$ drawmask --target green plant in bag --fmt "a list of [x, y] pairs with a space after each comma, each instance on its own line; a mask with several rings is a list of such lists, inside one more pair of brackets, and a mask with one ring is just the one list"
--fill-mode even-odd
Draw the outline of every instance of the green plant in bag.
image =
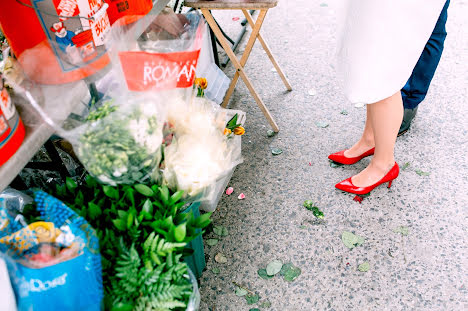
[[133, 243], [129, 249], [121, 243], [121, 253], [116, 262], [115, 270], [116, 274], [111, 277], [112, 291], [107, 303], [112, 311], [129, 310], [141, 311], [146, 310], [185, 310], [188, 302], [192, 293], [192, 285], [188, 276], [187, 264], [180, 262], [182, 254], [176, 254], [180, 244], [170, 243], [160, 238], [153, 233], [145, 242], [142, 246], [143, 256], [139, 255], [138, 247]]
[[154, 113], [145, 113], [144, 104], [127, 113], [118, 112], [116, 107], [107, 102], [98, 109], [89, 114], [86, 130], [79, 138], [80, 143], [77, 152], [80, 160], [91, 174], [103, 182], [111, 184], [129, 184], [149, 179], [154, 169], [158, 167], [161, 156], [160, 147], [162, 143], [162, 127], [159, 123]]
[[[120, 290], [125, 287], [115, 285], [126, 276], [121, 272], [117, 272], [118, 262], [125, 259], [130, 260], [138, 267], [149, 271], [155, 270], [161, 265], [169, 266], [179, 262], [184, 253], [184, 247], [201, 233], [197, 232], [207, 227], [211, 222], [211, 212], [195, 218], [192, 212], [182, 213], [186, 204], [182, 199], [184, 193], [180, 190], [172, 194], [166, 186], [149, 186], [144, 184], [111, 186], [99, 184], [95, 178], [87, 176], [82, 183], [77, 183], [69, 178], [64, 185], [57, 185], [53, 191], [55, 196], [83, 216], [95, 229], [100, 242], [103, 271], [103, 281], [108, 309], [115, 305], [117, 297], [124, 297], [117, 302], [122, 308], [114, 310], [144, 310], [146, 308], [139, 309], [133, 304], [131, 308], [126, 309], [127, 301]], [[140, 271], [137, 275], [144, 278], [149, 277], [147, 272]], [[140, 280], [136, 283], [125, 283], [133, 284], [138, 288], [142, 286]], [[134, 253], [132, 247], [136, 252], [139, 261], [138, 266]], [[147, 303], [142, 297], [138, 301]], [[173, 310], [168, 308], [160, 310]]]

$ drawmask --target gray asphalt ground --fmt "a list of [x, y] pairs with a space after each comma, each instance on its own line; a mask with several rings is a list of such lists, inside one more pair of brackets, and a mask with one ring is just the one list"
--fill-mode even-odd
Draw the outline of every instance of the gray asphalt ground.
[[[293, 84], [294, 92], [287, 93], [272, 65], [257, 42], [246, 70], [282, 129], [274, 138], [267, 137], [268, 124], [243, 83], [239, 83], [229, 108], [247, 111], [246, 135], [243, 140], [244, 163], [238, 167], [231, 182], [234, 192], [231, 196], [224, 195], [214, 216], [214, 224], [225, 226], [230, 232], [215, 246], [206, 246], [208, 266], [200, 281], [202, 300], [201, 310], [220, 310], [241, 311], [256, 308], [275, 311], [318, 310], [468, 310], [468, 253], [467, 249], [468, 183], [468, 25], [468, 0], [453, 1], [449, 10], [448, 33], [446, 49], [426, 100], [421, 105], [411, 130], [396, 142], [396, 159], [400, 165], [409, 164], [391, 188], [380, 187], [360, 204], [350, 195], [334, 190], [334, 184], [357, 173], [368, 164], [369, 158], [349, 167], [331, 168], [327, 159], [329, 154], [350, 146], [360, 135], [365, 121], [365, 108], [357, 108], [345, 100], [334, 66], [339, 12], [342, 6], [340, 0], [281, 0], [278, 7], [270, 11], [262, 32]], [[275, 259], [291, 262], [303, 272], [294, 282], [287, 282], [278, 276], [270, 280], [261, 279], [256, 272]], [[217, 12], [217, 16], [229, 33], [235, 34], [239, 27], [232, 17], [243, 17], [240, 12]], [[248, 306], [246, 299], [235, 295], [233, 281], [260, 295], [260, 302]], [[342, 243], [341, 234], [348, 230], [366, 239], [362, 245], [350, 250]], [[301, 205], [307, 199], [313, 200], [325, 215], [324, 221], [319, 221]], [[217, 253], [223, 253], [229, 261], [223, 265], [213, 259]], [[400, 226], [409, 228], [407, 237], [393, 231]], [[368, 272], [360, 272], [357, 267], [364, 262], [371, 264]], [[283, 154], [273, 157], [270, 147], [283, 148]], [[316, 125], [317, 121], [330, 123], [323, 129]], [[431, 174], [427, 176], [417, 175], [418, 169]], [[232, 77], [233, 70], [231, 65], [225, 72]], [[237, 200], [241, 192], [245, 194], [245, 200]], [[214, 233], [208, 233], [204, 239], [216, 237]], [[309, 95], [309, 90], [315, 90], [316, 95]]]

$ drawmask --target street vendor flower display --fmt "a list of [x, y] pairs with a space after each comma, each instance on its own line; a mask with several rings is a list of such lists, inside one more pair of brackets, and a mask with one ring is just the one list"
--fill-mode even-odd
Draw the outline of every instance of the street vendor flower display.
[[90, 116], [88, 116], [89, 121], [84, 125], [84, 129], [77, 140], [77, 154], [88, 171], [102, 182], [113, 185], [122, 183], [129, 184], [150, 180], [151, 175], [157, 168], [161, 159], [161, 146], [163, 139], [163, 121], [158, 120], [160, 116], [155, 105], [149, 102], [138, 101], [131, 105], [121, 106], [105, 104]]
[[164, 180], [171, 188], [185, 190], [188, 196], [200, 199], [208, 195], [207, 191], [214, 182], [242, 160], [236, 152], [236, 145], [229, 142], [223, 132], [227, 116], [223, 110], [207, 99], [200, 97], [194, 97], [189, 104], [181, 98], [172, 102], [168, 111], [168, 121], [173, 127], [174, 138], [171, 145], [166, 147], [164, 153], [164, 165], [163, 174]]

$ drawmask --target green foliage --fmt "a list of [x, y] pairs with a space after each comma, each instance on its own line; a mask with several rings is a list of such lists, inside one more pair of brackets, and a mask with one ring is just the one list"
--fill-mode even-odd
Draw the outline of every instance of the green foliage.
[[[153, 233], [144, 243], [143, 249], [145, 253], [142, 259], [139, 255], [137, 248], [134, 244], [128, 249], [122, 246], [121, 253], [116, 262], [115, 270], [116, 274], [112, 277], [112, 291], [111, 298], [113, 310], [133, 310], [137, 311], [144, 310], [172, 310], [178, 308], [185, 308], [192, 292], [192, 285], [188, 277], [187, 264], [180, 262], [181, 254], [175, 254], [179, 244], [170, 243], [165, 241]], [[152, 259], [154, 254], [158, 258], [157, 262]]]
[[353, 249], [355, 247], [362, 245], [365, 241], [365, 239], [364, 238], [354, 234], [350, 232], [344, 231], [342, 234], [342, 240], [345, 246], [349, 248], [349, 249]]
[[182, 286], [181, 275], [187, 275], [186, 265], [180, 263], [184, 247], [199, 235], [201, 231], [211, 223], [211, 212], [195, 218], [192, 212], [182, 213], [186, 204], [182, 199], [184, 193], [180, 191], [173, 193], [165, 186], [137, 184], [133, 186], [126, 185], [112, 186], [99, 184], [92, 176], [87, 176], [81, 184], [69, 179], [65, 185], [57, 185], [51, 193], [86, 219], [95, 229], [100, 242], [103, 271], [103, 278], [106, 300], [106, 309], [119, 310], [170, 310], [181, 307], [191, 289], [191, 284], [188, 289]]
[[237, 113], [227, 122], [226, 127], [226, 128], [231, 130], [232, 131], [236, 128], [242, 125], [240, 124], [238, 124], [238, 115]]
[[322, 219], [324, 218], [324, 214], [317, 206], [316, 207], [314, 202], [310, 200], [306, 200], [303, 205], [307, 210], [312, 211], [313, 215], [317, 218]]

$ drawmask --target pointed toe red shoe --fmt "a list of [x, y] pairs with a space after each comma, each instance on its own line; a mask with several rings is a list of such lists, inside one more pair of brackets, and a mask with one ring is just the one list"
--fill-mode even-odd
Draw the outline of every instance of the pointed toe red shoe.
[[347, 150], [343, 150], [328, 156], [329, 159], [335, 162], [346, 165], [350, 165], [354, 164], [358, 162], [362, 159], [366, 157], [370, 156], [374, 154], [375, 148], [373, 148], [359, 156], [350, 158], [345, 156], [344, 153]]
[[350, 193], [361, 195], [367, 194], [375, 188], [380, 185], [388, 182], [388, 188], [390, 188], [393, 180], [397, 178], [399, 174], [399, 165], [395, 162], [394, 166], [390, 170], [381, 180], [374, 184], [366, 187], [360, 187], [353, 185], [351, 177], [335, 185], [337, 189]]

